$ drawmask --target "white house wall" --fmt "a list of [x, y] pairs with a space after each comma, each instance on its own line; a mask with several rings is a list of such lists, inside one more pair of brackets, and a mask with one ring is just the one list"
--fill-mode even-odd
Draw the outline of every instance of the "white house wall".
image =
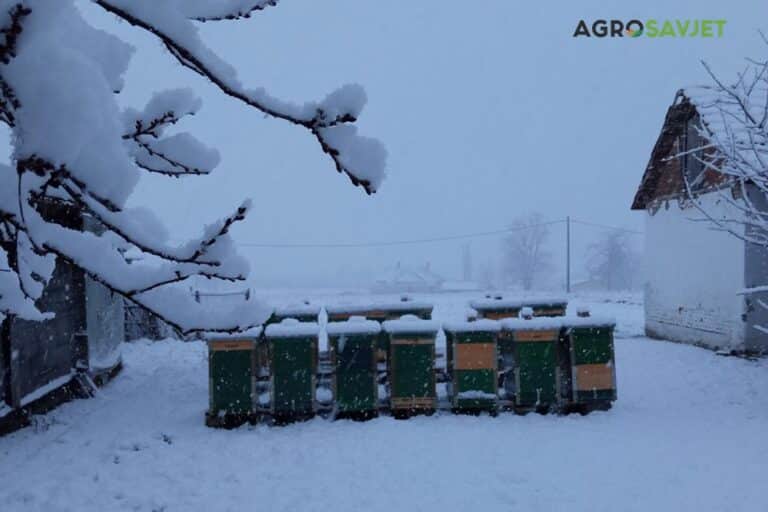
[[[645, 295], [646, 331], [650, 336], [706, 346], [712, 348], [742, 349], [744, 344], [744, 299], [739, 293], [744, 288], [745, 254], [744, 243], [733, 235], [713, 229], [713, 225], [692, 205], [682, 209], [674, 199], [646, 218], [645, 257], [646, 270]], [[715, 192], [701, 198], [703, 206], [710, 215], [737, 219], [738, 213], [734, 207], [718, 197]]]

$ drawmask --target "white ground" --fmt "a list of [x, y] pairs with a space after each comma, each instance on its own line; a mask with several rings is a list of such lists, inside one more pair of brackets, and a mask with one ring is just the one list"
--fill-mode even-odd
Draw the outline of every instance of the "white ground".
[[[94, 399], [71, 402], [39, 420], [37, 426], [0, 439], [0, 511], [239, 511], [415, 511], [551, 511], [768, 511], [768, 364], [718, 356], [706, 350], [642, 338], [642, 305], [589, 300], [593, 312], [615, 315], [620, 323], [617, 356], [619, 400], [611, 411], [582, 416], [501, 415], [497, 418], [440, 416], [399, 421], [384, 417], [366, 423], [314, 421], [282, 428], [244, 427], [235, 431], [210, 430], [202, 424], [207, 398], [206, 354], [202, 343], [161, 342], [125, 345], [125, 371]], [[434, 316], [444, 320], [460, 313], [466, 295], [426, 297], [438, 303]]]

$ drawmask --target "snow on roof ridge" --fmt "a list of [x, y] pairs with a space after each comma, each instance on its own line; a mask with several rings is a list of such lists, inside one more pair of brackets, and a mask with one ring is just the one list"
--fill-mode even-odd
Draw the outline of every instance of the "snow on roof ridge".
[[381, 324], [378, 322], [373, 320], [369, 320], [359, 317], [353, 317], [346, 321], [334, 322], [329, 322], [326, 327], [326, 331], [329, 336], [348, 334], [378, 334], [381, 330]]
[[[738, 133], [739, 123], [736, 119], [744, 119], [744, 113], [737, 99], [721, 90], [717, 86], [707, 85], [695, 85], [682, 88], [678, 94], [688, 99], [695, 108], [705, 125], [706, 129], [719, 136], [728, 136], [725, 125], [727, 122], [729, 131]], [[750, 113], [754, 114], [758, 119], [762, 117], [763, 111], [768, 101], [768, 88], [760, 84], [757, 89], [757, 93], [752, 93], [749, 98], [751, 108]], [[743, 91], [736, 90], [736, 94], [743, 95]]]
[[361, 312], [377, 310], [389, 310], [394, 311], [416, 309], [430, 309], [434, 307], [431, 303], [408, 300], [404, 301], [385, 302], [374, 302], [362, 304], [337, 304], [324, 307], [328, 313], [342, 313]]
[[297, 337], [318, 336], [320, 331], [319, 323], [313, 322], [300, 322], [293, 318], [289, 318], [277, 323], [270, 324], [266, 327], [265, 334], [268, 337]]
[[501, 330], [501, 323], [496, 320], [486, 319], [480, 319], [473, 321], [453, 321], [444, 323], [443, 326], [444, 330], [454, 332], [485, 332], [483, 331], [497, 332]]
[[470, 301], [470, 307], [477, 309], [506, 308], [517, 308], [534, 305], [560, 305], [569, 303], [566, 297], [555, 296], [545, 296], [541, 297], [507, 298], [501, 297], [478, 299]]
[[263, 331], [263, 326], [256, 326], [243, 331], [230, 333], [212, 332], [205, 333], [204, 337], [207, 341], [230, 340], [259, 337]]
[[274, 313], [278, 315], [283, 316], [294, 314], [302, 315], [313, 314], [319, 314], [321, 310], [321, 305], [301, 303], [302, 304], [291, 304], [275, 308]]
[[564, 320], [564, 327], [568, 328], [571, 327], [587, 327], [591, 326], [600, 327], [606, 326], [615, 327], [617, 323], [614, 317], [606, 315], [597, 315], [599, 316], [581, 317], [562, 317]]
[[424, 320], [420, 319], [414, 315], [403, 315], [400, 319], [383, 321], [384, 332], [393, 333], [436, 333], [440, 330], [441, 326], [439, 322], [432, 320]]
[[616, 322], [614, 318], [609, 316], [592, 316], [588, 317], [566, 316], [561, 317], [537, 317], [530, 319], [512, 318], [500, 320], [502, 329], [507, 330], [517, 330], [521, 329], [538, 330], [555, 329], [577, 327], [586, 327], [593, 326], [597, 327], [606, 326], [615, 326]]
[[511, 318], [500, 320], [501, 324], [503, 330], [519, 330], [523, 329], [532, 330], [540, 330], [559, 329], [563, 327], [565, 317], [536, 317], [531, 319]]

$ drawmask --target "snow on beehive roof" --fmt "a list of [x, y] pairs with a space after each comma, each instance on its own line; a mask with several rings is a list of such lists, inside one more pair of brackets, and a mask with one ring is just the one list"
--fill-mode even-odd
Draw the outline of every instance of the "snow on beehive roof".
[[564, 321], [564, 317], [536, 317], [538, 318], [526, 319], [504, 319], [500, 321], [503, 330], [543, 330], [560, 329], [563, 325]]
[[615, 327], [616, 323], [615, 318], [608, 316], [591, 316], [589, 317], [562, 317], [564, 327]]
[[265, 331], [265, 335], [268, 337], [298, 337], [317, 336], [319, 333], [319, 325], [314, 322], [300, 322], [295, 319], [287, 318], [278, 323], [268, 325]]
[[435, 333], [439, 331], [441, 326], [439, 322], [432, 320], [424, 320], [420, 319], [414, 315], [403, 315], [400, 319], [392, 320], [388, 320], [383, 323], [384, 330], [389, 333]]
[[385, 303], [381, 303], [378, 308], [390, 311], [399, 311], [419, 309], [432, 309], [433, 305], [429, 303], [412, 301], [402, 301]]
[[326, 306], [326, 311], [331, 314], [340, 313], [352, 313], [383, 310], [381, 311], [404, 311], [418, 309], [432, 309], [433, 305], [429, 303], [408, 300], [404, 301], [380, 302], [349, 304], [341, 304]]
[[349, 320], [340, 322], [330, 322], [327, 324], [326, 331], [329, 336], [348, 334], [378, 334], [381, 330], [381, 325], [378, 321], [368, 320], [362, 317], [357, 317], [353, 316]]
[[567, 299], [563, 297], [542, 297], [520, 298], [510, 298], [499, 297], [495, 298], [488, 298], [470, 301], [470, 306], [475, 309], [482, 310], [494, 309], [519, 308], [526, 306], [550, 306], [567, 304]]
[[319, 315], [321, 308], [319, 305], [311, 304], [293, 304], [275, 308], [274, 313], [279, 316], [304, 315]]
[[559, 329], [563, 327], [613, 327], [616, 323], [614, 319], [606, 316], [593, 317], [583, 317], [570, 316], [566, 317], [538, 317], [530, 319], [504, 319], [500, 321], [503, 330], [538, 330]]
[[446, 331], [457, 332], [497, 332], [501, 329], [501, 325], [497, 320], [480, 319], [475, 321], [453, 322], [446, 322], [443, 326]]
[[228, 340], [234, 340], [246, 338], [255, 338], [260, 336], [263, 331], [262, 326], [256, 326], [244, 331], [233, 333], [221, 333], [213, 332], [205, 333], [204, 338], [209, 341]]
[[476, 319], [478, 318], [478, 311], [473, 308], [469, 307], [466, 307], [464, 311], [464, 316], [465, 320]]

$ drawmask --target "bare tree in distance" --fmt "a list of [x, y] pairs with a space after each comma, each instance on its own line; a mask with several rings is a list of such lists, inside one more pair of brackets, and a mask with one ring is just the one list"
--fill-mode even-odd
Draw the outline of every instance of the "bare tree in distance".
[[613, 230], [602, 234], [600, 239], [589, 246], [586, 267], [591, 279], [598, 281], [603, 288], [611, 291], [628, 290], [632, 288], [636, 271], [638, 258], [633, 250], [627, 233], [619, 230]]
[[510, 234], [503, 239], [502, 246], [502, 269], [506, 278], [519, 285], [526, 291], [531, 290], [543, 274], [552, 268], [551, 255], [545, 248], [550, 234], [549, 224], [540, 213], [533, 212], [515, 218], [510, 225]]

